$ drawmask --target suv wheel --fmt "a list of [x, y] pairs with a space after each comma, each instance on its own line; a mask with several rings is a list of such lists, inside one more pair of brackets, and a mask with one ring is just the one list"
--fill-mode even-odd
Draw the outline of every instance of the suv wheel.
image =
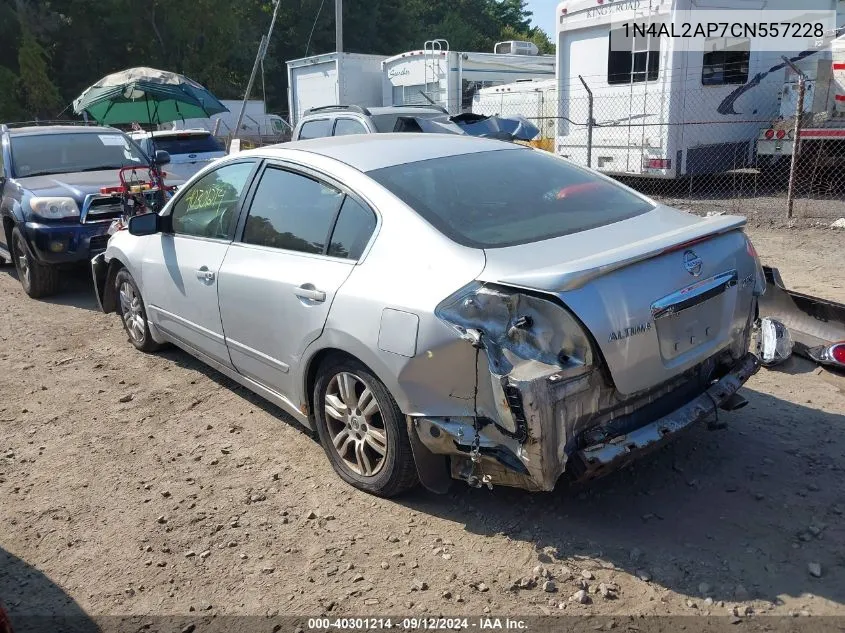
[[138, 350], [148, 353], [157, 351], [164, 346], [154, 341], [150, 333], [145, 307], [139, 290], [131, 274], [125, 269], [121, 269], [115, 277], [115, 292], [118, 299], [117, 304], [117, 312], [130, 341]]
[[403, 414], [385, 386], [364, 366], [352, 360], [336, 358], [324, 363], [318, 374], [314, 391], [315, 414], [320, 441], [334, 469], [342, 479], [362, 490], [383, 497], [394, 497], [417, 483], [417, 474]]
[[12, 229], [12, 244], [11, 252], [19, 279], [25, 292], [32, 298], [38, 298], [55, 294], [59, 285], [59, 276], [58, 271], [55, 267], [43, 264], [37, 261], [18, 227]]

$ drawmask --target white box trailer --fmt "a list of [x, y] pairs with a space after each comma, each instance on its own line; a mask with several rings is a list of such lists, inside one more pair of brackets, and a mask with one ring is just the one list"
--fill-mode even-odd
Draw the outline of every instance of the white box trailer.
[[557, 83], [555, 79], [529, 79], [500, 85], [482, 88], [474, 94], [472, 102], [472, 113], [490, 116], [498, 115], [503, 117], [521, 116], [533, 123], [540, 131], [539, 136], [529, 142], [530, 145], [550, 151], [554, 151], [554, 141], [557, 117], [558, 104]]
[[[772, 119], [777, 111], [777, 96], [782, 84], [783, 52], [751, 49], [753, 40], [714, 38], [693, 44], [690, 38], [630, 37], [630, 51], [610, 46], [611, 31], [618, 38], [625, 23], [641, 23], [670, 26], [693, 10], [723, 13], [727, 20], [731, 10], [795, 10], [795, 0], [568, 0], [557, 6], [557, 75], [559, 106], [555, 152], [579, 164], [588, 165], [588, 94], [581, 77], [593, 94], [594, 104], [590, 166], [609, 174], [670, 178], [698, 174], [717, 173], [753, 165], [755, 141], [764, 122]], [[802, 8], [835, 11], [838, 0], [803, 0]], [[811, 57], [818, 51], [809, 49], [805, 54]]]
[[[386, 59], [383, 64], [383, 105], [416, 105], [429, 103], [444, 107], [452, 115], [470, 111], [474, 94], [481, 88], [508, 83], [521, 79], [553, 78], [555, 74], [555, 57], [551, 55], [535, 55], [520, 53], [487, 53], [451, 51], [446, 40], [433, 40], [425, 43], [423, 50], [409, 51]], [[510, 47], [498, 46], [499, 50], [520, 50], [513, 41]]]
[[289, 109], [291, 126], [295, 127], [299, 119], [305, 111], [311, 108], [332, 105], [382, 106], [382, 61], [388, 57], [377, 55], [333, 52], [325, 54], [287, 61]]

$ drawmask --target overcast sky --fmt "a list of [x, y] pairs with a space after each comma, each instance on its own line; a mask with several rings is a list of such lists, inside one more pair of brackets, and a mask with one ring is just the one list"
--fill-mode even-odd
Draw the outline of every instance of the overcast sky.
[[546, 31], [553, 43], [555, 38], [555, 11], [560, 0], [528, 0], [527, 7], [533, 12], [532, 23]]

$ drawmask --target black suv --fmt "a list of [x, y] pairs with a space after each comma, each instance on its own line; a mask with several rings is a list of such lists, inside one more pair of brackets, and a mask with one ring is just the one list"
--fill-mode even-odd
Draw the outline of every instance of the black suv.
[[[79, 262], [88, 262], [96, 254], [105, 250], [109, 237], [107, 233], [112, 221], [124, 212], [120, 200], [110, 195], [101, 195], [101, 188], [119, 185], [118, 169], [136, 165], [144, 175], [152, 160], [127, 135], [115, 128], [90, 126], [21, 124], [0, 126], [0, 260], [14, 261], [23, 288], [30, 297], [43, 297], [57, 292], [60, 267]], [[170, 161], [166, 152], [157, 152], [155, 159], [159, 165]]]

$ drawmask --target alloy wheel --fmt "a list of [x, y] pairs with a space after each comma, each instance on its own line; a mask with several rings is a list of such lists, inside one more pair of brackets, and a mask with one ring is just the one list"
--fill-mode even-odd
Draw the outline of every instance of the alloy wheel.
[[123, 281], [119, 289], [119, 297], [121, 308], [121, 314], [125, 324], [128, 333], [133, 340], [140, 345], [143, 345], [145, 334], [145, 323], [140, 296], [136, 292], [133, 286], [127, 281]]
[[16, 237], [14, 241], [14, 256], [21, 279], [24, 285], [28, 288], [30, 284], [30, 277], [31, 273], [25, 247], [22, 243], [20, 238]]
[[332, 448], [349, 468], [358, 475], [370, 477], [376, 475], [383, 467], [387, 453], [387, 433], [379, 405], [374, 394], [361, 378], [350, 372], [341, 372], [334, 375], [328, 385], [325, 397], [325, 417]]

